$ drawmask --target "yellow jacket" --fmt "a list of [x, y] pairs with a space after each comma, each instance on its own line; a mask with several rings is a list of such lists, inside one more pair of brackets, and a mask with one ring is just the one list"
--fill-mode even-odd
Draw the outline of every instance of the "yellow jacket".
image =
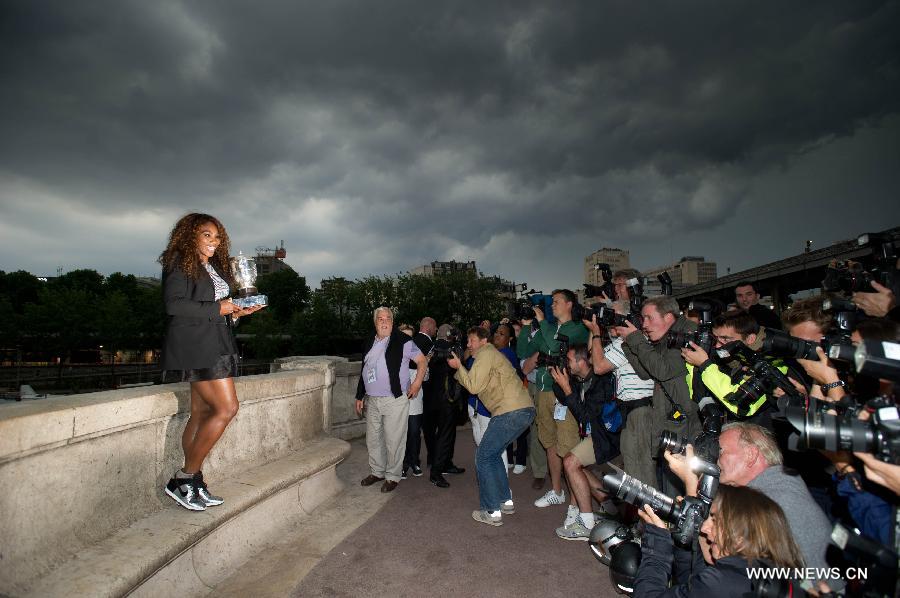
[[475, 351], [473, 364], [470, 370], [460, 367], [454, 377], [472, 394], [477, 394], [479, 399], [493, 416], [499, 415], [520, 409], [533, 406], [530, 396], [506, 356], [499, 352], [492, 344], [488, 343]]

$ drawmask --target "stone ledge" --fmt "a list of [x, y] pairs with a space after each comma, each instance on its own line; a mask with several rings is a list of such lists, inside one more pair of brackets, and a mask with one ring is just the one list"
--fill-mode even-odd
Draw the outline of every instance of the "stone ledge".
[[[90, 437], [99, 433], [116, 431], [164, 417], [170, 417], [189, 410], [190, 390], [187, 382], [68, 396], [52, 397], [38, 401], [4, 406], [0, 411], [0, 462], [12, 458], [17, 458], [29, 451]], [[243, 377], [234, 379], [239, 400], [248, 404], [261, 399], [299, 394], [326, 385], [330, 376], [325, 366], [318, 366], [311, 359], [292, 371]]]
[[214, 491], [226, 498], [225, 504], [199, 512], [190, 512], [173, 503], [167, 508], [139, 520], [79, 554], [36, 582], [25, 595], [34, 596], [120, 596], [133, 591], [138, 596], [160, 595], [159, 591], [183, 593], [193, 587], [208, 589], [251, 555], [257, 545], [282, 524], [303, 517], [341, 488], [333, 468], [351, 452], [349, 444], [334, 438], [322, 437], [306, 447], [280, 459], [216, 484]]

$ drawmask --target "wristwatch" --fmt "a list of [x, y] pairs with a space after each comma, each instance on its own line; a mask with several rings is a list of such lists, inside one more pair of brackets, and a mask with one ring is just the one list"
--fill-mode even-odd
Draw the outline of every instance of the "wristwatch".
[[821, 388], [824, 393], [834, 388], [841, 387], [845, 387], [846, 383], [842, 380], [837, 380], [837, 381], [822, 385]]

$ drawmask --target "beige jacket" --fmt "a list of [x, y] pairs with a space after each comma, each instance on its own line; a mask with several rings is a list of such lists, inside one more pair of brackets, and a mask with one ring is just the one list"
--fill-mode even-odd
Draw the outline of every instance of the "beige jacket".
[[471, 393], [478, 395], [479, 399], [493, 416], [501, 415], [516, 410], [533, 406], [530, 396], [508, 359], [489, 342], [474, 353], [474, 363], [470, 370], [460, 367], [454, 377]]

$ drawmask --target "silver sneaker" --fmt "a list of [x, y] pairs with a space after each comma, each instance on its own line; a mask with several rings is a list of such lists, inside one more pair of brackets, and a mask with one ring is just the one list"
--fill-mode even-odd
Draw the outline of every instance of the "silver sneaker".
[[223, 498], [210, 494], [207, 486], [203, 478], [202, 472], [198, 472], [195, 477], [196, 486], [197, 492], [201, 499], [205, 504], [205, 506], [217, 506], [223, 504], [224, 500]]
[[503, 525], [502, 516], [491, 516], [491, 514], [486, 511], [482, 510], [477, 510], [472, 512], [472, 518], [476, 521], [489, 525], [494, 526], [499, 526]]
[[515, 508], [513, 500], [511, 499], [501, 504], [501, 509], [502, 515], [510, 515], [515, 513]]
[[586, 541], [590, 539], [591, 530], [586, 527], [579, 515], [572, 524], [560, 527], [555, 530], [558, 537], [565, 540]]

